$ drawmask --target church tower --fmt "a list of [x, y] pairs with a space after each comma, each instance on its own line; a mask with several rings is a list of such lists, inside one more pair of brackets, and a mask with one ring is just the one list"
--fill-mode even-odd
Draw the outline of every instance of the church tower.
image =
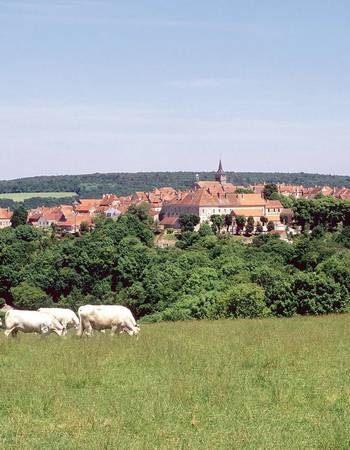
[[220, 158], [219, 165], [219, 166], [215, 176], [215, 179], [216, 181], [222, 183], [220, 184], [225, 184], [226, 182], [226, 175], [223, 169], [221, 160]]

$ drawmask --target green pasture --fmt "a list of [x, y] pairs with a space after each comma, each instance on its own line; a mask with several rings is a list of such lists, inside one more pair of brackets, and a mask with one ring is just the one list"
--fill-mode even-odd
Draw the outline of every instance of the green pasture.
[[73, 334], [61, 339], [54, 335], [44, 338], [34, 335], [23, 335], [7, 340], [2, 333], [0, 337], [0, 449], [85, 449], [117, 449], [140, 450], [163, 449], [221, 449], [350, 449], [350, 315], [307, 318], [247, 320], [197, 321], [143, 325], [140, 338], [97, 334], [91, 338], [78, 338]]
[[27, 199], [34, 198], [62, 198], [75, 196], [78, 195], [74, 192], [24, 192], [22, 193], [0, 193], [0, 199], [5, 199], [12, 200], [16, 202], [21, 202]]

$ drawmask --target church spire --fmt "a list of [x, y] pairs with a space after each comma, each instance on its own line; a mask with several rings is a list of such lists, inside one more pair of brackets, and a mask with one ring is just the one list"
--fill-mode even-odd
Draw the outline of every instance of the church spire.
[[219, 166], [215, 176], [215, 180], [221, 183], [222, 184], [226, 183], [226, 175], [224, 171], [222, 166], [222, 162], [220, 158], [219, 162]]

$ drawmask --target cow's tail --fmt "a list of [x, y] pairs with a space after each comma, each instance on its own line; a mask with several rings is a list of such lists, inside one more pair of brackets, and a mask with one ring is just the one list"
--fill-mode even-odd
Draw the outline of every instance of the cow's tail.
[[84, 329], [83, 324], [83, 320], [81, 316], [81, 308], [78, 309], [79, 324], [77, 332], [77, 336], [81, 337], [83, 334]]

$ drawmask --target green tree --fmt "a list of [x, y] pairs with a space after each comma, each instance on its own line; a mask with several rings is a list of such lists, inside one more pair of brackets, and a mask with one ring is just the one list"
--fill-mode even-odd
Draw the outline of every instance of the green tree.
[[227, 306], [229, 315], [233, 317], [245, 317], [249, 318], [266, 316], [269, 312], [264, 300], [264, 289], [261, 287], [253, 283], [243, 283], [237, 285], [229, 290], [227, 294]]
[[280, 219], [281, 223], [287, 226], [288, 225], [290, 225], [289, 220], [289, 215], [287, 213], [283, 213], [283, 211], [280, 215]]
[[209, 236], [213, 236], [213, 232], [212, 228], [209, 224], [205, 223], [201, 225], [198, 231], [198, 236], [202, 238], [202, 237]]
[[151, 219], [149, 215], [150, 205], [145, 202], [140, 203], [142, 204], [136, 205], [132, 204], [128, 209], [128, 214], [135, 216], [142, 222], [147, 222], [145, 223], [151, 224]]
[[232, 226], [233, 222], [233, 215], [231, 214], [226, 214], [224, 217], [224, 223], [226, 227], [226, 231], [229, 232], [229, 228]]
[[349, 297], [345, 288], [324, 275], [322, 274], [300, 272], [293, 280], [291, 287], [297, 302], [297, 313], [302, 314], [320, 314], [345, 311], [348, 307], [349, 301]]
[[265, 185], [263, 191], [263, 195], [265, 199], [273, 199], [274, 194], [278, 194], [278, 188], [276, 184], [272, 183], [269, 183]]
[[20, 225], [25, 225], [27, 221], [27, 211], [23, 205], [19, 206], [14, 210], [13, 215], [11, 219], [11, 223], [13, 228], [15, 228], [19, 226]]
[[15, 287], [11, 288], [11, 294], [13, 298], [13, 302], [16, 307], [24, 309], [35, 310], [41, 307], [45, 307], [53, 305], [48, 295], [41, 289], [25, 281]]
[[212, 224], [212, 228], [215, 234], [220, 234], [221, 230], [225, 223], [224, 216], [215, 214], [210, 217]]
[[254, 230], [254, 228], [255, 222], [253, 217], [251, 216], [249, 216], [247, 220], [247, 224], [245, 230], [246, 234], [249, 235], [253, 234]]
[[185, 213], [180, 215], [178, 220], [181, 227], [181, 231], [184, 232], [188, 231], [193, 232], [195, 227], [199, 224], [200, 220], [200, 219], [197, 215], [193, 214], [189, 214]]
[[274, 230], [275, 229], [275, 225], [273, 221], [269, 221], [267, 224], [267, 231], [270, 232]]
[[261, 233], [263, 232], [263, 227], [260, 221], [258, 221], [256, 225], [256, 232], [260, 234]]
[[263, 226], [267, 224], [268, 223], [268, 219], [264, 216], [261, 216], [260, 218], [260, 222], [261, 222]]
[[236, 223], [236, 234], [240, 234], [243, 232], [246, 222], [246, 217], [241, 215], [237, 215], [235, 219]]
[[255, 192], [251, 189], [251, 188], [237, 187], [235, 191], [236, 194], [251, 194]]
[[350, 225], [345, 225], [347, 226], [344, 226], [336, 238], [336, 241], [343, 245], [345, 247], [349, 249], [350, 249]]
[[296, 202], [293, 208], [293, 214], [295, 222], [298, 225], [303, 229], [301, 230], [305, 230], [306, 226], [309, 225], [312, 219], [311, 203], [307, 199], [301, 198]]
[[90, 229], [89, 224], [85, 221], [83, 221], [80, 225], [80, 232], [83, 233], [88, 232]]

